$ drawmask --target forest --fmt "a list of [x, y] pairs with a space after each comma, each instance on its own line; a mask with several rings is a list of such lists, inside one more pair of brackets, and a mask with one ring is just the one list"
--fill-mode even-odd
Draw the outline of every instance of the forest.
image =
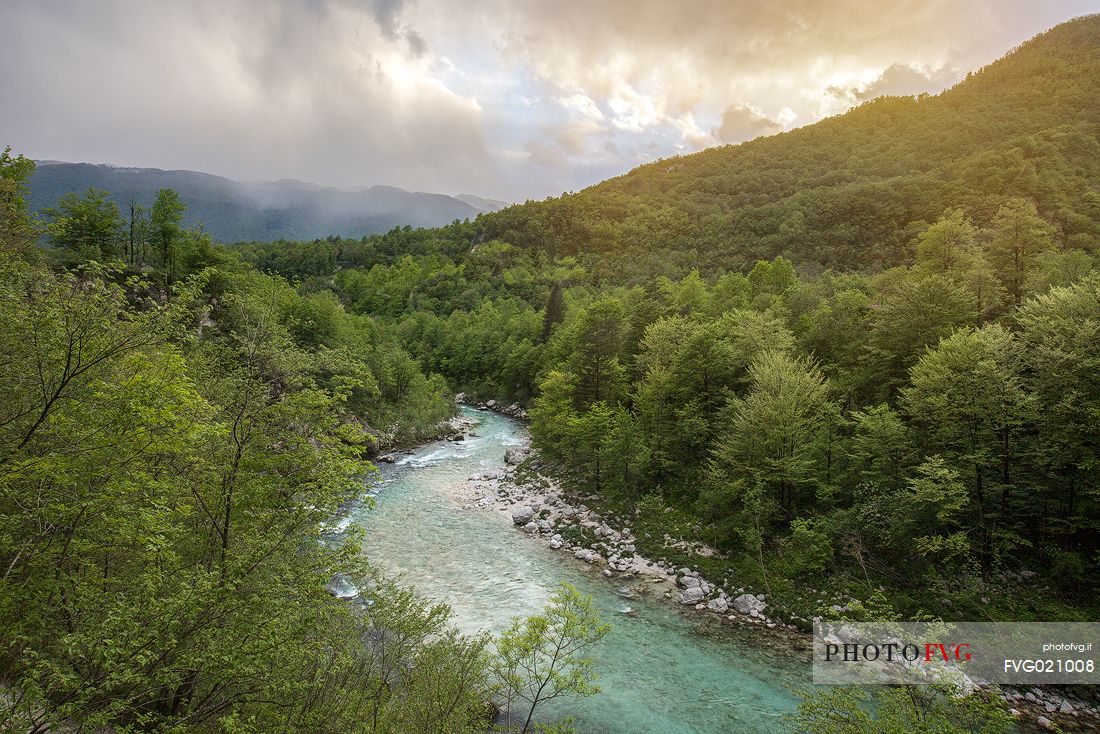
[[[448, 606], [426, 601], [370, 566], [360, 551], [360, 534], [330, 539], [325, 527], [345, 503], [361, 496], [376, 472], [369, 459], [380, 451], [437, 437], [450, 427], [454, 398], [441, 375], [430, 375], [371, 317], [348, 313], [331, 294], [304, 296], [281, 277], [261, 274], [200, 231], [180, 227], [184, 204], [172, 189], [161, 190], [149, 212], [134, 208], [126, 219], [101, 191], [63, 198], [45, 228], [28, 214], [23, 189], [34, 163], [7, 150], [0, 153], [0, 405], [0, 731], [235, 732], [483, 732], [496, 718], [502, 731], [565, 731], [533, 717], [546, 699], [595, 693], [593, 665], [584, 652], [608, 631], [587, 598], [563, 584], [544, 610], [491, 637], [457, 633]], [[328, 586], [338, 576], [360, 589], [355, 604], [335, 596]]]
[[[470, 396], [531, 405], [534, 441], [582, 491], [664, 533], [720, 548], [727, 557], [678, 559], [754, 580], [803, 609], [802, 582], [826, 572], [865, 601], [883, 592], [899, 611], [1006, 619], [1089, 619], [1097, 612], [1100, 381], [1100, 275], [1096, 274], [1100, 223], [1097, 85], [1100, 20], [1091, 16], [1056, 27], [936, 97], [884, 98], [799, 130], [646, 166], [576, 194], [513, 207], [437, 230], [400, 229], [360, 240], [239, 244], [233, 249], [261, 269], [296, 280], [310, 299], [336, 295], [349, 311], [377, 317], [428, 370]], [[656, 545], [649, 552], [676, 559], [678, 551]]]
[[[96, 190], [67, 196], [38, 223], [26, 213], [23, 188], [34, 163], [6, 151], [0, 159], [0, 340], [7, 379], [0, 385], [0, 674], [9, 708], [27, 720], [118, 726], [120, 731], [483, 731], [488, 703], [502, 688], [524, 700], [531, 685], [519, 672], [555, 623], [574, 630], [583, 644], [607, 632], [583, 599], [563, 588], [551, 609], [495, 639], [462, 637], [447, 626], [448, 612], [373, 574], [353, 548], [316, 542], [322, 525], [372, 471], [368, 460], [381, 449], [432, 438], [453, 414], [455, 393], [528, 405], [534, 445], [576, 494], [634, 524], [641, 552], [767, 590], [776, 609], [819, 615], [809, 584], [845, 589], [853, 619], [916, 616], [988, 620], [1095, 620], [1100, 596], [1100, 112], [1097, 106], [1100, 20], [1090, 17], [1054, 28], [937, 97], [880, 99], [801, 130], [646, 166], [587, 190], [432, 229], [401, 228], [366, 238], [224, 245], [180, 224], [186, 202], [165, 188], [150, 208], [123, 211]], [[830, 729], [829, 710], [863, 705], [853, 694], [810, 696], [795, 731], [886, 731], [885, 723]], [[372, 599], [365, 612], [333, 598], [324, 585], [338, 571], [358, 578]], [[913, 704], [883, 692], [877, 711], [902, 731]], [[1000, 713], [982, 710], [980, 726], [927, 731], [1004, 731]], [[595, 690], [580, 656], [574, 692]], [[922, 711], [950, 720], [951, 706]]]

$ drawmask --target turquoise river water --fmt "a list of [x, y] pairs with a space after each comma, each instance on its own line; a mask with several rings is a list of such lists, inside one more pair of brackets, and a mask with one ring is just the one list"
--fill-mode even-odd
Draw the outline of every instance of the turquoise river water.
[[[352, 507], [343, 522], [362, 525], [367, 533], [363, 551], [374, 564], [390, 574], [400, 574], [425, 597], [449, 604], [455, 611], [455, 623], [463, 632], [500, 631], [516, 616], [538, 612], [560, 581], [568, 581], [590, 596], [614, 629], [594, 650], [601, 692], [584, 700], [556, 701], [541, 714], [548, 717], [573, 716], [580, 734], [706, 734], [782, 732], [784, 715], [797, 706], [793, 690], [808, 684], [808, 664], [787, 653], [775, 652], [745, 630], [735, 633], [697, 613], [686, 614], [665, 600], [641, 597], [626, 602], [614, 592], [624, 581], [608, 580], [575, 559], [513, 529], [509, 517], [491, 510], [464, 510], [450, 488], [466, 483], [470, 474], [503, 466], [505, 448], [526, 441], [525, 427], [507, 417], [463, 407], [463, 414], [476, 420], [475, 435], [461, 442], [434, 442], [402, 456], [396, 465], [383, 466], [374, 509]], [[635, 618], [618, 612], [628, 603], [640, 612]]]

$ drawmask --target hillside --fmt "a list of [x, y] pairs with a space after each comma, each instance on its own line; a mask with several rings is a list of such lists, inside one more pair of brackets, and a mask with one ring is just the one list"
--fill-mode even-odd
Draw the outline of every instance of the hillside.
[[639, 249], [652, 253], [679, 251], [701, 265], [743, 267], [758, 259], [783, 255], [798, 262], [845, 268], [891, 265], [909, 259], [912, 233], [953, 205], [961, 207], [980, 225], [987, 225], [1005, 196], [1029, 197], [1044, 217], [1056, 224], [1059, 243], [1088, 248], [1100, 239], [1100, 142], [1100, 15], [1070, 21], [1038, 36], [938, 96], [880, 98], [840, 115], [790, 132], [649, 164], [570, 196], [513, 207], [481, 219], [481, 235], [561, 253]]
[[216, 240], [231, 242], [244, 240], [313, 239], [333, 235], [357, 237], [391, 230], [395, 226], [433, 227], [472, 217], [504, 203], [472, 198], [469, 202], [441, 194], [415, 193], [388, 186], [375, 186], [356, 191], [347, 191], [286, 179], [274, 182], [240, 182], [196, 171], [129, 168], [79, 163], [40, 162], [30, 182], [29, 206], [39, 212], [55, 204], [66, 192], [82, 192], [91, 187], [108, 191], [123, 210], [132, 199], [148, 207], [161, 187], [176, 189], [189, 208], [184, 222], [190, 227], [201, 223]]

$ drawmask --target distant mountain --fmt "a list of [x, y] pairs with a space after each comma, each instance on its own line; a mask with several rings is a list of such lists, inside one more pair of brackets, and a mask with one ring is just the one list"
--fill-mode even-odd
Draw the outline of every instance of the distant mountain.
[[242, 182], [195, 171], [116, 167], [108, 165], [40, 161], [30, 181], [29, 205], [38, 212], [54, 205], [67, 192], [82, 192], [91, 187], [107, 191], [123, 210], [131, 200], [150, 207], [159, 188], [174, 188], [188, 207], [184, 222], [190, 227], [201, 223], [214, 238], [222, 242], [267, 241], [282, 239], [309, 240], [333, 235], [356, 237], [388, 231], [396, 226], [433, 227], [476, 216], [484, 211], [495, 211], [508, 204], [467, 195], [460, 197], [409, 191], [387, 185], [353, 190], [343, 190], [287, 179], [269, 182]]
[[470, 194], [458, 194], [455, 198], [466, 203], [475, 208], [483, 212], [495, 212], [512, 205], [510, 202], [485, 198]]

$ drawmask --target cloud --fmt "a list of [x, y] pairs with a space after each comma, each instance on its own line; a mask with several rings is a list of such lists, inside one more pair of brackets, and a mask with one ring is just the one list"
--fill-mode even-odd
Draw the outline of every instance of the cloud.
[[753, 106], [742, 103], [736, 103], [729, 106], [722, 115], [720, 126], [714, 130], [714, 137], [725, 143], [738, 143], [764, 135], [770, 135], [781, 131], [784, 127], [780, 122], [770, 119], [759, 110]]
[[213, 0], [172, 4], [113, 1], [93, 6], [82, 2], [16, 3], [4, 13], [23, 33], [9, 33], [0, 48], [0, 82], [7, 91], [0, 115], [0, 128], [11, 142], [35, 156], [71, 160], [198, 169], [250, 180], [290, 177], [339, 185], [384, 182], [415, 189], [458, 190], [490, 184], [494, 177], [479, 102], [450, 90], [417, 34], [402, 22], [400, 2], [355, 3], [330, 0], [271, 3], [260, 0], [220, 3]]
[[828, 92], [833, 95], [847, 100], [866, 101], [882, 96], [912, 96], [924, 93], [938, 93], [958, 82], [964, 75], [963, 71], [948, 67], [924, 70], [908, 64], [894, 63], [889, 66], [879, 75], [870, 82], [849, 87], [829, 87]]
[[594, 120], [602, 120], [606, 118], [603, 113], [591, 98], [583, 94], [578, 93], [574, 93], [569, 95], [558, 98], [558, 103], [565, 108], [579, 113], [582, 117]]
[[133, 0], [4, 0], [4, 41], [0, 46], [0, 132], [18, 149], [35, 157], [196, 169], [247, 179], [292, 177], [337, 185], [388, 183], [418, 190], [473, 191], [497, 198], [543, 197], [622, 173], [640, 162], [767, 134], [835, 114], [879, 94], [910, 94], [942, 88], [1045, 28], [1090, 10], [1094, 0], [1053, 0], [1040, 4], [1019, 0], [899, 0], [874, 13], [860, 0], [688, 0], [675, 4], [650, 0], [556, 0], [552, 3], [494, 0], [181, 0], [167, 4]]

